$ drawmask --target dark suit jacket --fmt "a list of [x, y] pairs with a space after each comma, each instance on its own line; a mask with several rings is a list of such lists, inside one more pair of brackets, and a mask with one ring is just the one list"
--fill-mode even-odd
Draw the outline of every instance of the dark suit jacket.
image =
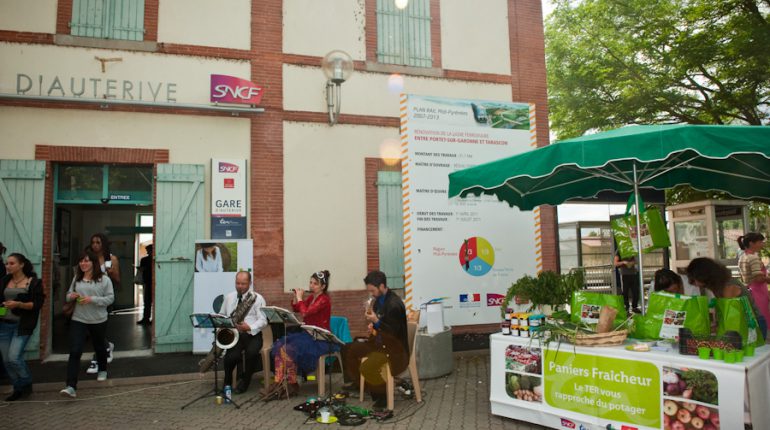
[[404, 370], [408, 364], [409, 355], [408, 334], [406, 314], [404, 304], [400, 297], [389, 289], [381, 306], [376, 301], [373, 309], [380, 321], [377, 335], [380, 339], [390, 362], [393, 372], [397, 374]]

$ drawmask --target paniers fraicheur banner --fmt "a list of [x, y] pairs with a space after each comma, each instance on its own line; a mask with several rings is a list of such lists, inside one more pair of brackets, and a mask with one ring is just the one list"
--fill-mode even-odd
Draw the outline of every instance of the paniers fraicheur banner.
[[433, 299], [443, 298], [445, 322], [451, 325], [492, 323], [500, 320], [499, 307], [511, 283], [525, 274], [534, 275], [538, 269], [539, 230], [537, 212], [522, 212], [490, 197], [448, 199], [448, 175], [454, 171], [503, 158], [533, 149], [536, 144], [534, 105], [501, 101], [453, 99], [402, 94], [402, 119], [401, 132], [404, 233], [404, 260], [405, 304], [414, 309]]
[[490, 400], [492, 413], [555, 428], [582, 429], [649, 430], [653, 429], [676, 430], [718, 430], [742, 428], [746, 418], [761, 428], [770, 419], [767, 409], [770, 393], [765, 378], [770, 372], [770, 350], [765, 347], [756, 349], [756, 355], [742, 363], [731, 364], [679, 354], [677, 350], [638, 352], [621, 347], [588, 348], [552, 342], [546, 346], [534, 339], [494, 334], [490, 337]]

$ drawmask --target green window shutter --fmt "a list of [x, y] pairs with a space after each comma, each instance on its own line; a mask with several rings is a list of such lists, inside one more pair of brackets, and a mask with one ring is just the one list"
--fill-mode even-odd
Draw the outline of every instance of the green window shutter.
[[112, 0], [111, 21], [111, 26], [109, 38], [123, 40], [140, 41], [144, 40], [144, 0]]
[[377, 0], [377, 60], [382, 63], [397, 64], [404, 64], [403, 54], [402, 23], [402, 14], [395, 6], [393, 0]]
[[140, 41], [144, 40], [144, 0], [73, 0], [72, 20], [70, 24], [72, 35], [77, 36], [123, 40]]
[[410, 0], [406, 8], [402, 10], [396, 8], [393, 0], [377, 0], [377, 55], [379, 63], [400, 64], [419, 67], [432, 67], [430, 27], [431, 22], [430, 11], [430, 0]]
[[[31, 261], [34, 270], [44, 281], [47, 277], [42, 271], [43, 239], [46, 163], [38, 160], [0, 160], [0, 221], [0, 238], [10, 252], [19, 252], [23, 254]], [[38, 324], [27, 344], [24, 355], [28, 359], [39, 358], [39, 336], [40, 324]]]
[[405, 10], [406, 34], [405, 38], [407, 42], [406, 59], [408, 65], [419, 67], [432, 67], [431, 42], [431, 33], [430, 0], [411, 0]]
[[401, 171], [379, 171], [377, 178], [378, 200], [379, 254], [380, 268], [387, 276], [387, 280], [389, 288], [404, 288], [403, 222], [402, 189]]
[[73, 0], [72, 19], [70, 23], [72, 36], [78, 36], [100, 38], [105, 37], [105, 21], [106, 17], [105, 10], [105, 4], [108, 0]]

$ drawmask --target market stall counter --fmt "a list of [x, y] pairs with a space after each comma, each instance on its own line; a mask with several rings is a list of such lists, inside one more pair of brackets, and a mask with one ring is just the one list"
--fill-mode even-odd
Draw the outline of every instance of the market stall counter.
[[493, 414], [559, 429], [614, 429], [729, 430], [744, 429], [744, 423], [753, 423], [754, 430], [770, 428], [770, 346], [757, 347], [754, 355], [734, 364], [712, 359], [707, 360], [691, 355], [681, 355], [674, 347], [668, 350], [654, 349], [644, 352], [634, 351], [629, 340], [624, 346], [608, 347], [581, 347], [565, 343], [551, 342], [546, 348], [538, 340], [494, 333], [490, 338], [491, 370], [490, 401]]

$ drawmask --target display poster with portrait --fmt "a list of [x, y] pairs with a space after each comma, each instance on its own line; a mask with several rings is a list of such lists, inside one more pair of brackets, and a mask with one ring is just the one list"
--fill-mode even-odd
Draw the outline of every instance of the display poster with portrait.
[[455, 99], [410, 95], [403, 95], [402, 100], [402, 178], [404, 223], [405, 303], [413, 308], [436, 298], [443, 298], [445, 322], [451, 325], [492, 323], [500, 320], [499, 308], [510, 285], [522, 275], [535, 275], [538, 265], [538, 218], [536, 213], [512, 208], [493, 197], [448, 198], [448, 175], [452, 172], [532, 150], [536, 141], [533, 104], [501, 101]]
[[[251, 239], [241, 240], [199, 240], [195, 242], [195, 262], [193, 308], [193, 313], [203, 313], [220, 314], [224, 296], [230, 292], [235, 291], [235, 277], [237, 272], [242, 270], [253, 272], [253, 243]], [[206, 353], [211, 349], [213, 338], [213, 333], [211, 329], [193, 329], [193, 353]]]

